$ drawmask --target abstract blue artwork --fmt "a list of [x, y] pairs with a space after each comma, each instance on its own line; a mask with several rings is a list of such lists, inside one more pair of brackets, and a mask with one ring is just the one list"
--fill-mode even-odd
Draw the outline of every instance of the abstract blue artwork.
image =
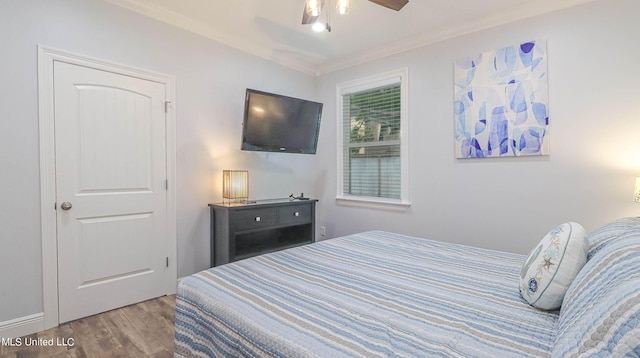
[[542, 155], [548, 155], [549, 149], [548, 139], [549, 135], [547, 60], [546, 41], [532, 41], [456, 60], [454, 67], [455, 95], [454, 109], [456, 158], [473, 158]]

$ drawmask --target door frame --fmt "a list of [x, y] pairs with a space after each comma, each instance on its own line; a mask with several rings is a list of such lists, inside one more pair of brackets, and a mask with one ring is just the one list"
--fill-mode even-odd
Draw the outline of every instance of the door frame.
[[159, 73], [68, 52], [38, 45], [38, 82], [40, 173], [42, 255], [44, 329], [48, 329], [59, 325], [58, 307], [57, 230], [55, 205], [56, 199], [55, 145], [54, 128], [54, 62], [62, 62], [147, 80], [164, 84], [166, 89], [166, 98], [168, 102], [166, 114], [166, 165], [168, 185], [167, 196], [167, 218], [169, 270], [169, 277], [166, 283], [166, 294], [175, 294], [177, 283], [177, 236], [176, 213], [176, 132], [175, 109], [175, 77]]

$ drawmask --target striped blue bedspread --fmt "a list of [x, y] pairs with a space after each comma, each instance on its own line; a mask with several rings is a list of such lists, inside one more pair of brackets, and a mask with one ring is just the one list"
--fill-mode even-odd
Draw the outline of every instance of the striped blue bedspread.
[[441, 242], [378, 231], [372, 231], [343, 237], [252, 258], [203, 271], [180, 280], [177, 297], [175, 344], [177, 357], [515, 357], [542, 357], [550, 355], [555, 336], [557, 313], [543, 312], [529, 306], [518, 294], [518, 276], [525, 256]]

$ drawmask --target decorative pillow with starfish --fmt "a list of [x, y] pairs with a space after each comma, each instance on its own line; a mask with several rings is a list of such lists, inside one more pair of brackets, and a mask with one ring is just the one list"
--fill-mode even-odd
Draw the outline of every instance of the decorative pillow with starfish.
[[570, 285], [586, 262], [589, 243], [585, 236], [585, 230], [581, 225], [574, 222], [569, 222], [560, 225], [550, 231], [530, 253], [523, 264], [520, 276], [520, 292], [523, 298], [533, 306], [545, 310], [555, 310], [560, 308], [565, 294]]

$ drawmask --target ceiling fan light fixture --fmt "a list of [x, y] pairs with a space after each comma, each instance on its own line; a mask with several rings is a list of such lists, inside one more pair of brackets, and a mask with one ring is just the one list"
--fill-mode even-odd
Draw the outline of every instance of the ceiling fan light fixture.
[[319, 16], [319, 15], [321, 11], [321, 0], [306, 0], [306, 6], [307, 14], [310, 16]]
[[350, 0], [337, 0], [336, 7], [336, 12], [341, 15], [344, 15], [349, 13], [350, 11]]

